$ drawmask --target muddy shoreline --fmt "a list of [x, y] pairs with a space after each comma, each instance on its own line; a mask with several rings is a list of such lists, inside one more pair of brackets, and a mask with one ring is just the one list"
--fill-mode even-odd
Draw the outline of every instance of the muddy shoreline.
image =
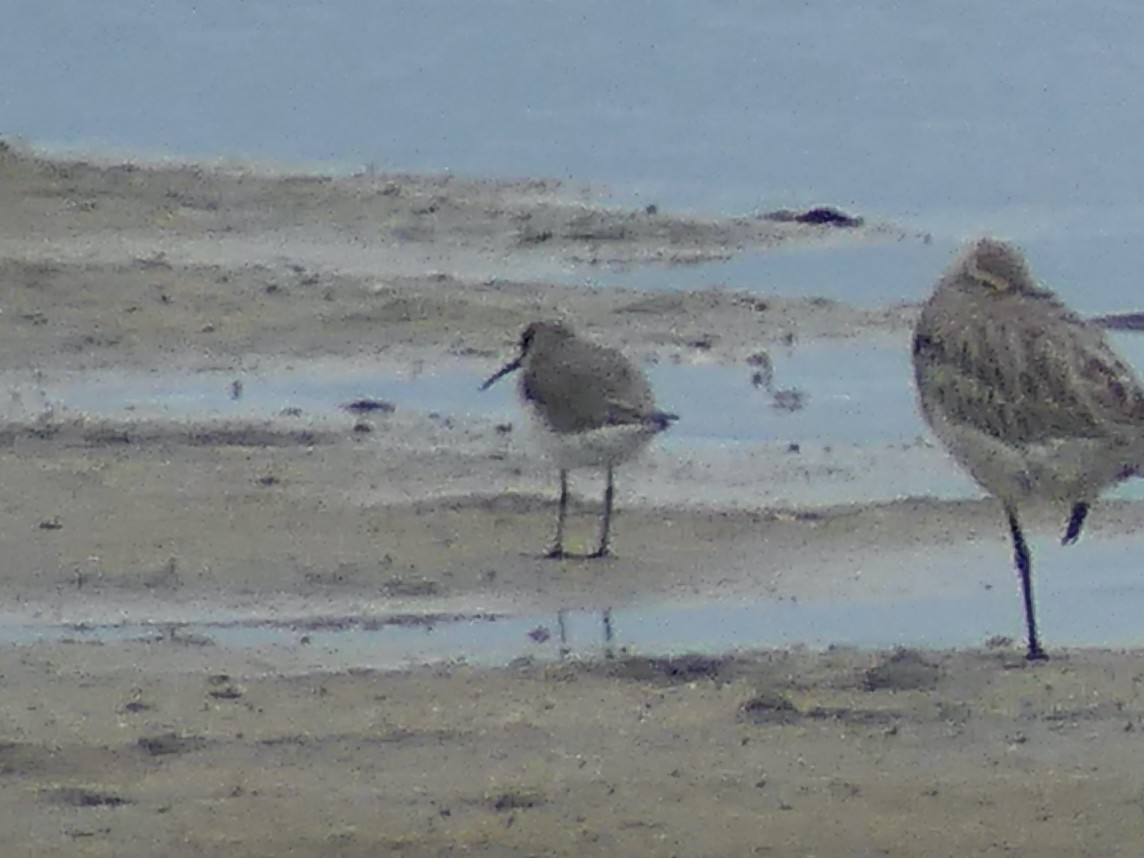
[[663, 357], [700, 350], [724, 361], [742, 360], [753, 350], [785, 338], [850, 337], [908, 326], [912, 308], [865, 310], [822, 299], [763, 298], [721, 289], [664, 293], [594, 288], [563, 282], [570, 266], [651, 263], [671, 266], [789, 244], [921, 240], [918, 236], [886, 223], [844, 229], [750, 216], [720, 219], [623, 211], [581, 199], [589, 194], [544, 181], [487, 181], [402, 175], [346, 177], [272, 176], [250, 171], [216, 171], [196, 166], [145, 168], [47, 160], [10, 150], [0, 154], [0, 275], [7, 289], [0, 321], [0, 356], [7, 367], [79, 368], [165, 364], [204, 368], [321, 356], [433, 362], [448, 356], [494, 355], [529, 319], [563, 314], [600, 339], [625, 344], [641, 357]]
[[[584, 286], [576, 274], [602, 265], [683, 265], [781, 246], [925, 240], [905, 227], [872, 223], [842, 228], [761, 217], [714, 218], [603, 206], [596, 192], [538, 178], [509, 181], [414, 175], [309, 176], [235, 166], [117, 164], [96, 159], [52, 159], [9, 145], [0, 150], [0, 364], [11, 382], [0, 426], [0, 538], [5, 549], [0, 606], [8, 643], [0, 644], [0, 829], [6, 854], [26, 856], [533, 855], [1132, 855], [1140, 840], [1141, 679], [1136, 651], [1052, 648], [1052, 662], [1028, 667], [1011, 639], [960, 650], [789, 649], [675, 656], [591, 648], [561, 659], [551, 638], [558, 613], [702, 599], [868, 604], [1010, 586], [1002, 521], [994, 504], [977, 496], [858, 499], [872, 474], [948, 467], [925, 441], [812, 451], [769, 442], [730, 451], [655, 449], [623, 471], [614, 560], [550, 562], [540, 557], [555, 514], [551, 472], [519, 436], [493, 419], [403, 408], [371, 415], [293, 411], [255, 419], [77, 414], [43, 395], [61, 375], [212, 373], [225, 385], [245, 372], [315, 364], [412, 368], [497, 365], [526, 321], [556, 314], [642, 360], [736, 366], [772, 346], [827, 340], [903, 342], [916, 310], [908, 305], [874, 308], [720, 288], [670, 292]], [[391, 621], [428, 640], [456, 617], [535, 615], [551, 617], [536, 628], [518, 629], [503, 664], [421, 663], [411, 637], [392, 645], [390, 669], [377, 671], [352, 634]], [[1101, 503], [1086, 540], [1137, 532], [1141, 502]], [[599, 479], [577, 479], [569, 547], [593, 539]], [[918, 573], [909, 558], [965, 545], [996, 563]], [[189, 616], [263, 623], [277, 635], [240, 642], [186, 624]], [[1030, 532], [1055, 532], [1059, 510], [1031, 514]], [[698, 487], [714, 480], [736, 490], [705, 496]]]

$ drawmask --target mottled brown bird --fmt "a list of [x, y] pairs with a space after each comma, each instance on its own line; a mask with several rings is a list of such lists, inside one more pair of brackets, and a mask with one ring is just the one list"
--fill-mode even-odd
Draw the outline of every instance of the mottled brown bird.
[[678, 417], [658, 410], [646, 376], [619, 351], [579, 338], [562, 322], [540, 321], [529, 324], [520, 337], [520, 354], [482, 384], [483, 391], [505, 375], [521, 369], [519, 393], [542, 426], [544, 442], [560, 471], [560, 495], [556, 536], [548, 557], [566, 557], [563, 542], [568, 492], [568, 469], [580, 467], [606, 468], [607, 478], [599, 543], [593, 557], [607, 556], [614, 496], [614, 468], [634, 455]]
[[1021, 505], [1033, 501], [1059, 502], [1072, 510], [1061, 543], [1070, 544], [1078, 539], [1090, 505], [1103, 489], [1136, 474], [1144, 456], [1144, 389], [1132, 369], [1113, 349], [1100, 328], [1071, 311], [1052, 291], [1036, 283], [1022, 254], [1010, 244], [991, 238], [980, 238], [958, 255], [941, 277], [918, 318], [913, 341], [913, 363], [922, 414], [951, 454], [987, 492], [1000, 499], [1007, 517], [1024, 604], [1029, 659], [1045, 659], [1036, 625], [1030, 556], [1018, 516]]

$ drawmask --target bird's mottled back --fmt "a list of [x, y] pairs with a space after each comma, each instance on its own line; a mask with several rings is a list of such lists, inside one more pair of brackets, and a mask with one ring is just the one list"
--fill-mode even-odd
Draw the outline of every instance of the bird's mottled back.
[[619, 351], [578, 338], [568, 328], [558, 323], [540, 322], [529, 325], [522, 337], [523, 357], [522, 394], [555, 433], [568, 433], [596, 429], [607, 426], [641, 423], [656, 419], [654, 400], [650, 386], [644, 374]]
[[1134, 374], [1109, 345], [1102, 330], [1070, 310], [1053, 292], [1035, 283], [1022, 255], [1014, 247], [994, 239], [980, 239], [953, 261], [922, 310], [914, 336], [913, 359], [921, 407], [931, 425], [937, 417], [969, 426], [1013, 445], [1049, 443], [1062, 438], [1110, 438], [1123, 433], [1125, 439], [1139, 437], [1144, 426], [1144, 392]]

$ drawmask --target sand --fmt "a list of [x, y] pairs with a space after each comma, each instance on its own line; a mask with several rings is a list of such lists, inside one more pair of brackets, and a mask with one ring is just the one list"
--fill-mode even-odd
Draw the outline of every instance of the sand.
[[[783, 245], [925, 240], [891, 223], [842, 228], [758, 217], [719, 218], [603, 206], [598, 192], [545, 181], [405, 175], [311, 176], [242, 165], [122, 164], [44, 158], [11, 145], [0, 151], [0, 360], [22, 395], [5, 410], [0, 449], [3, 626], [140, 622], [143, 632], [99, 638], [79, 627], [40, 639], [11, 632], [0, 645], [0, 840], [8, 856], [747, 855], [801, 856], [1136, 855], [1141, 837], [1141, 673], [1136, 652], [1055, 649], [1050, 663], [1027, 666], [1016, 641], [957, 651], [784, 650], [660, 658], [619, 650], [610, 658], [522, 657], [507, 665], [411, 664], [376, 670], [324, 664], [311, 630], [382, 617], [508, 616], [696, 598], [875, 600], [950, 593], [1009, 579], [1004, 534], [996, 505], [976, 497], [803, 505], [787, 501], [797, 485], [853, 482], [871, 469], [909, 465], [917, 449], [809, 462], [765, 446], [719, 466], [654, 451], [622, 472], [614, 559], [549, 562], [540, 556], [553, 519], [552, 476], [512, 429], [477, 419], [455, 421], [401, 410], [365, 416], [289, 414], [261, 422], [90, 417], [35, 398], [37, 384], [81, 374], [271, 370], [288, 366], [420, 368], [458, 361], [491, 372], [529, 319], [561, 313], [590, 335], [643, 359], [742, 365], [761, 349], [793, 341], [904, 339], [916, 307], [871, 308], [714, 288], [684, 293], [590, 288], [568, 279], [570, 264], [675, 266]], [[997, 569], [921, 576], [888, 559], [969, 541], [996, 547]], [[287, 631], [288, 645], [237, 647], [186, 627], [188, 617], [266, 617]], [[598, 480], [578, 483], [571, 542], [591, 545]], [[1093, 532], [1127, 533], [1139, 526], [1139, 503], [1101, 504]], [[702, 496], [704, 474], [742, 491]], [[1057, 527], [1056, 512], [1032, 516], [1032, 529]]]

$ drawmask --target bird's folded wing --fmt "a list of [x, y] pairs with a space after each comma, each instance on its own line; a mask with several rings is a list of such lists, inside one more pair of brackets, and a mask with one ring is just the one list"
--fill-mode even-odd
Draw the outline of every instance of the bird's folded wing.
[[1050, 333], [1041, 327], [979, 319], [975, 324], [951, 331], [921, 326], [914, 340], [914, 359], [922, 407], [928, 412], [939, 410], [944, 417], [1015, 444], [1047, 443], [1060, 438], [1108, 437], [1117, 434], [1138, 434], [1144, 430], [1144, 391], [1134, 373], [1114, 352], [1098, 329], [1077, 320], [1066, 326], [1054, 326]]

